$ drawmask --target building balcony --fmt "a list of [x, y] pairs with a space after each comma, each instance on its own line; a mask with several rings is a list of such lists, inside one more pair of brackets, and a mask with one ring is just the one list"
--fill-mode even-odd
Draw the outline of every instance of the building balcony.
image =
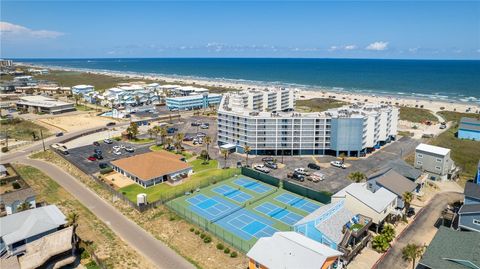
[[338, 250], [342, 252], [343, 253], [342, 258], [343, 261], [348, 264], [368, 243], [371, 240], [372, 236], [367, 230], [366, 236], [365, 236], [358, 241], [356, 241], [354, 245], [350, 244], [344, 247], [345, 246], [338, 246]]

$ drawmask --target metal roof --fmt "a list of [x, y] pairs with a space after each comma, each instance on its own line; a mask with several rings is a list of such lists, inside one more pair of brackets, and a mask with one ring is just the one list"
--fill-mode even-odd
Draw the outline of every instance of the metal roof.
[[423, 152], [431, 153], [444, 156], [448, 154], [450, 151], [450, 149], [436, 146], [431, 145], [422, 143], [417, 146], [416, 150], [425, 151]]
[[480, 200], [480, 184], [476, 184], [472, 182], [468, 181], [470, 182], [466, 182], [465, 188], [464, 191], [464, 195], [467, 197], [474, 198]]

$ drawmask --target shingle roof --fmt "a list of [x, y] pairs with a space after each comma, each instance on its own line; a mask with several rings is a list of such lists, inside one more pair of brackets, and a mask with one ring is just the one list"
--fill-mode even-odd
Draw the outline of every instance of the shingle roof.
[[464, 191], [464, 195], [467, 197], [478, 199], [480, 199], [480, 184], [476, 184], [472, 182], [466, 182], [465, 188]]
[[401, 159], [395, 159], [390, 161], [389, 161], [383, 166], [380, 169], [374, 170], [374, 172], [369, 175], [369, 178], [378, 176], [384, 173], [388, 172], [388, 170], [392, 169], [401, 175], [405, 177], [414, 181], [419, 178], [422, 174], [423, 173], [419, 170], [410, 165], [403, 160]]
[[38, 235], [47, 231], [57, 228], [62, 225], [66, 224], [65, 215], [54, 205], [48, 205], [50, 206], [41, 207], [20, 212], [0, 218], [0, 236], [4, 242], [8, 245], [33, 236]]
[[457, 231], [441, 226], [437, 233], [426, 250], [420, 262], [420, 264], [432, 269], [466, 269], [480, 267], [480, 233], [476, 232], [469, 232]]
[[383, 187], [374, 192], [367, 189], [367, 183], [353, 183], [331, 196], [334, 197], [344, 197], [348, 194], [352, 196], [369, 207], [373, 209], [377, 212], [381, 212], [391, 204], [397, 197], [397, 195]]
[[145, 181], [165, 175], [173, 173], [186, 169], [191, 168], [191, 166], [181, 160], [183, 156], [163, 151], [156, 151], [137, 155], [131, 157], [125, 158], [111, 162], [114, 165], [131, 174], [137, 176], [141, 180]]
[[323, 244], [295, 232], [277, 232], [271, 237], [264, 237], [260, 238], [247, 254], [248, 257], [270, 269], [294, 269], [298, 268], [307, 269], [317, 269], [321, 267], [328, 258], [341, 256], [343, 254], [336, 250], [330, 248]]
[[478, 213], [480, 214], [480, 204], [463, 204], [459, 211], [459, 214]]
[[416, 186], [416, 184], [393, 170], [389, 170], [389, 171], [376, 178], [376, 182], [390, 191], [396, 194], [401, 197], [405, 192], [411, 192], [415, 190]]
[[0, 203], [2, 203], [6, 205], [10, 205], [14, 202], [17, 201], [24, 202], [27, 198], [34, 197], [35, 193], [32, 188], [28, 187], [23, 189], [13, 191], [6, 193], [0, 195]]

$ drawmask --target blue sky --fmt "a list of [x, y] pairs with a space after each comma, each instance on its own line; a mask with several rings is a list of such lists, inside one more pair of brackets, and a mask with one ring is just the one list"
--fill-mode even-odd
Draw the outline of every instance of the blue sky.
[[110, 1], [55, 1], [51, 2], [35, 1], [2, 1], [1, 12], [1, 57], [8, 57], [234, 57], [310, 57], [333, 58], [397, 58], [420, 59], [480, 59], [480, 2], [388, 1], [320, 2], [276, 2], [272, 1], [220, 2]]

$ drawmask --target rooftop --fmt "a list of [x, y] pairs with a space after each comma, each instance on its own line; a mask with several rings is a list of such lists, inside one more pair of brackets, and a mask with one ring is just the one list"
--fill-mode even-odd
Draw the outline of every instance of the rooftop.
[[39, 95], [36, 95], [32, 96], [24, 96], [20, 97], [20, 101], [16, 103], [20, 104], [29, 105], [48, 107], [53, 107], [67, 105], [71, 105], [71, 103], [63, 102], [64, 101], [59, 101], [55, 99]]
[[459, 214], [479, 213], [480, 213], [480, 204], [463, 204], [459, 211]]
[[468, 181], [470, 182], [466, 182], [465, 188], [464, 191], [465, 196], [468, 197], [480, 200], [480, 184], [476, 184], [472, 182]]
[[450, 151], [450, 149], [436, 146], [431, 145], [422, 143], [417, 146], [416, 150], [418, 150], [422, 151], [439, 155], [443, 156], [447, 155]]
[[385, 188], [401, 197], [405, 192], [411, 192], [415, 190], [416, 184], [392, 169], [387, 172], [372, 179], [376, 180], [377, 184], [379, 184]]
[[386, 189], [382, 187], [374, 192], [367, 189], [367, 183], [353, 183], [331, 196], [334, 197], [346, 197], [347, 193], [363, 203], [373, 209], [377, 212], [382, 212], [386, 208], [396, 199], [397, 195]]
[[[165, 99], [169, 100], [167, 99], [174, 100], [187, 100], [194, 99], [203, 98], [204, 95], [202, 94], [194, 94], [196, 95], [183, 96], [173, 97], [169, 97]], [[209, 93], [208, 96], [209, 98], [214, 97], [218, 97], [222, 96], [221, 94], [217, 94]]]
[[457, 231], [441, 226], [426, 250], [419, 263], [431, 269], [442, 269], [446, 268], [453, 269], [465, 269], [480, 268], [480, 256], [478, 255], [480, 252], [480, 233], [476, 232], [469, 232]]
[[316, 269], [321, 268], [325, 263], [328, 258], [341, 256], [343, 254], [336, 250], [330, 248], [325, 245], [304, 236], [295, 232], [277, 232], [271, 237], [264, 237], [260, 238], [247, 254], [247, 256], [270, 269], [285, 269], [289, 268]]
[[0, 195], [0, 203], [2, 203], [6, 205], [10, 205], [17, 201], [23, 202], [24, 201], [28, 198], [33, 197], [36, 195], [32, 188], [28, 187], [17, 190], [15, 190], [1, 194]]
[[460, 123], [463, 123], [476, 125], [480, 125], [480, 119], [471, 118], [467, 117], [462, 117], [460, 121]]
[[41, 207], [28, 210], [0, 218], [0, 236], [4, 242], [8, 245], [30, 237], [35, 236], [59, 227], [66, 224], [65, 215], [54, 205], [48, 205], [50, 206]]
[[163, 151], [156, 151], [137, 155], [119, 160], [113, 161], [111, 163], [125, 171], [136, 176], [141, 180], [145, 181], [182, 170], [190, 168], [192, 167], [190, 165], [181, 160], [183, 156]]
[[396, 159], [389, 161], [383, 166], [376, 170], [371, 174], [370, 173], [369, 178], [375, 177], [385, 173], [389, 170], [391, 169], [403, 176], [414, 181], [419, 178], [422, 174], [421, 170], [416, 169], [401, 159]]

